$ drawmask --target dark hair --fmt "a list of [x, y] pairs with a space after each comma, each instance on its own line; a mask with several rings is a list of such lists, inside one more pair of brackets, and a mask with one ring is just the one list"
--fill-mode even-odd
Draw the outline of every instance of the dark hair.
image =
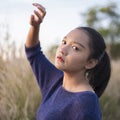
[[93, 68], [86, 71], [88, 73], [88, 77], [90, 85], [91, 85], [98, 97], [100, 97], [104, 91], [108, 83], [110, 78], [111, 70], [110, 59], [106, 51], [105, 52], [106, 46], [103, 38], [96, 30], [89, 27], [78, 27], [77, 29], [85, 31], [88, 36], [90, 41], [89, 44], [91, 52], [90, 58], [96, 59], [98, 60], [98, 64]]

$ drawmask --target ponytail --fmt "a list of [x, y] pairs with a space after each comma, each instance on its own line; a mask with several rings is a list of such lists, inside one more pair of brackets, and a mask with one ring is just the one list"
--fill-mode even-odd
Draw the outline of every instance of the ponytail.
[[111, 68], [110, 61], [108, 54], [105, 52], [104, 51], [104, 55], [100, 60], [96, 66], [97, 67], [95, 67], [89, 71], [89, 79], [90, 77], [89, 82], [90, 84], [93, 88], [98, 97], [100, 97], [104, 91], [109, 81], [110, 76], [111, 72]]

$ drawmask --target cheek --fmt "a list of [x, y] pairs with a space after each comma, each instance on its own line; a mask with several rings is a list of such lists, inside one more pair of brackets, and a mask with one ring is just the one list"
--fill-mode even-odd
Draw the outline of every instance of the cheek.
[[71, 65], [75, 65], [77, 68], [77, 66], [80, 67], [84, 67], [86, 65], [87, 61], [87, 56], [83, 55], [78, 55], [80, 56], [72, 56], [71, 59], [70, 63]]
[[73, 58], [69, 61], [67, 61], [67, 68], [69, 71], [76, 72], [80, 71], [85, 69], [85, 64], [86, 66], [85, 62], [86, 61], [81, 58], [82, 59], [75, 58], [73, 55]]

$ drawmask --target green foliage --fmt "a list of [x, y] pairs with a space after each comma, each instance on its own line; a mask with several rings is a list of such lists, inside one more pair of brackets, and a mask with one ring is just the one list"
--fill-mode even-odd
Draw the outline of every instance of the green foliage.
[[93, 25], [94, 27], [94, 22], [98, 20], [97, 15], [96, 8], [92, 8], [88, 11], [87, 15], [88, 13], [86, 20], [86, 21], [88, 24], [88, 25], [92, 27]]
[[90, 8], [89, 9], [85, 14], [84, 12], [84, 16], [86, 25], [92, 27], [96, 29], [104, 36], [106, 40], [108, 40], [112, 42], [116, 42], [120, 36], [120, 15], [118, 11], [119, 11], [118, 8], [119, 10], [117, 3], [111, 2], [105, 6], [100, 6], [94, 7], [94, 6]]
[[109, 34], [109, 30], [105, 28], [101, 28], [103, 27], [99, 28], [99, 30], [98, 30], [102, 36], [107, 37]]
[[118, 15], [116, 11], [115, 10], [117, 6], [115, 3], [111, 3], [106, 6], [100, 9], [100, 10], [102, 13], [106, 13], [106, 15], [111, 16], [117, 17]]
[[119, 59], [120, 57], [120, 43], [114, 43], [112, 44], [111, 45], [111, 50], [110, 48], [111, 57], [114, 59]]

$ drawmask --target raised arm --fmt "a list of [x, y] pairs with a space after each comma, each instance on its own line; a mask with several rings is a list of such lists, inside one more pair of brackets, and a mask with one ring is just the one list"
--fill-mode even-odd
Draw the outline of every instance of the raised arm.
[[34, 47], [37, 43], [38, 45], [39, 39], [39, 32], [40, 26], [42, 22], [44, 17], [46, 14], [45, 8], [41, 5], [37, 3], [33, 3], [33, 7], [34, 6], [39, 10], [34, 10], [34, 14], [31, 15], [30, 20], [30, 24], [31, 26], [28, 33], [25, 45], [27, 46], [25, 47]]
[[52, 88], [52, 86], [58, 83], [59, 83], [59, 81], [63, 76], [63, 72], [59, 70], [46, 58], [41, 49], [39, 43], [39, 33], [40, 26], [44, 17], [46, 13], [45, 8], [39, 4], [38, 3], [34, 3], [36, 4], [32, 4], [39, 10], [35, 11], [37, 10], [34, 11], [34, 15], [31, 15], [30, 22], [30, 24], [31, 26], [27, 36], [26, 45], [25, 49], [26, 55], [30, 64], [37, 81], [39, 86], [41, 90], [41, 92], [44, 98], [46, 96], [48, 91]]

